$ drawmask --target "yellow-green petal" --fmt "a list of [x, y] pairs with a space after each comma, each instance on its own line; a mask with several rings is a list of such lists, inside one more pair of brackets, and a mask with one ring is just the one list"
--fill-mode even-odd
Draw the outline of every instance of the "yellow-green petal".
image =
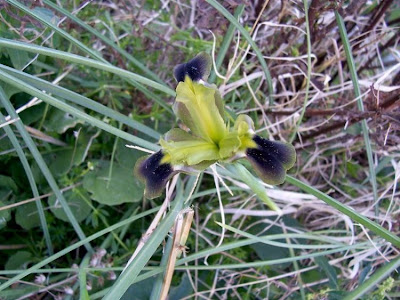
[[[183, 111], [182, 107], [178, 104], [174, 106], [178, 111], [178, 115], [185, 115], [184, 119], [185, 125], [189, 127], [193, 134], [206, 140], [217, 144], [225, 136], [227, 129], [223, 119], [217, 106], [215, 97], [217, 90], [211, 87], [208, 87], [202, 84], [194, 82], [186, 75], [185, 81], [179, 83], [176, 90], [177, 94], [176, 103], [184, 103], [184, 108], [188, 111]], [[190, 117], [187, 116], [188, 113]]]

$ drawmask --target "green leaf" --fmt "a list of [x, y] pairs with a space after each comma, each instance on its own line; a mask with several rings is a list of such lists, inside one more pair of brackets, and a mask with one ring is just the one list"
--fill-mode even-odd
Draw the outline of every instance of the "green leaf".
[[102, 237], [106, 234], [111, 232], [116, 229], [129, 224], [134, 221], [149, 215], [156, 212], [161, 207], [156, 207], [146, 211], [130, 217], [126, 219], [97, 232], [94, 234], [65, 248], [49, 257], [45, 258], [29, 268], [29, 269], [19, 273], [5, 282], [0, 285], [0, 290], [1, 292], [8, 287], [17, 282], [24, 277], [34, 273], [43, 267], [54, 261], [59, 258], [82, 246], [86, 245], [97, 238]]
[[31, 253], [27, 251], [19, 251], [14, 254], [10, 256], [5, 265], [5, 269], [8, 270], [22, 269], [26, 269], [28, 263], [32, 261], [31, 257], [33, 257]]
[[48, 156], [51, 157], [51, 163], [49, 163], [51, 172], [56, 175], [59, 176], [65, 175], [71, 168], [73, 166], [77, 166], [81, 164], [85, 160], [86, 156], [96, 134], [90, 136], [86, 133], [82, 131], [79, 131], [77, 138], [73, 145], [63, 150], [54, 152], [49, 154]]
[[31, 59], [28, 54], [28, 52], [20, 50], [7, 49], [7, 52], [13, 65], [15, 69], [22, 70], [27, 64]]
[[8, 176], [2, 175], [0, 175], [0, 189], [3, 189], [8, 191], [17, 192], [18, 188], [16, 184], [12, 178]]
[[143, 156], [143, 152], [127, 147], [126, 146], [126, 141], [119, 139], [116, 150], [116, 159], [119, 164], [120, 165], [125, 167], [125, 168], [133, 170], [134, 167], [137, 159]]
[[382, 266], [377, 270], [373, 274], [370, 278], [356, 288], [343, 299], [345, 300], [358, 299], [373, 289], [393, 272], [400, 267], [400, 257], [398, 256], [393, 259], [388, 263]]
[[156, 280], [152, 277], [137, 283], [131, 285], [121, 298], [121, 300], [135, 300], [150, 299], [151, 292], [154, 284], [154, 280]]
[[249, 186], [249, 187], [259, 198], [262, 201], [271, 209], [280, 213], [281, 211], [279, 207], [269, 198], [266, 192], [265, 188], [260, 181], [249, 172], [244, 166], [239, 163], [234, 163], [226, 166], [228, 170], [232, 173], [237, 175], [243, 182]]
[[332, 289], [338, 289], [337, 274], [335, 268], [329, 264], [328, 260], [326, 257], [320, 256], [322, 257], [317, 257], [316, 256], [315, 261], [318, 265], [324, 272], [329, 280], [329, 284]]
[[329, 205], [334, 208], [338, 210], [348, 216], [353, 220], [361, 224], [382, 238], [396, 246], [400, 248], [400, 238], [385, 228], [374, 222], [365, 217], [346, 205], [343, 204], [322, 192], [310, 186], [291, 176], [287, 175], [285, 180], [289, 183], [294, 185], [298, 187], [304, 191], [315, 196]]
[[31, 203], [24, 204], [17, 207], [16, 212], [15, 219], [17, 224], [21, 226], [23, 228], [27, 230], [37, 227], [40, 225], [40, 220], [36, 205], [34, 202], [29, 202]]
[[[91, 212], [91, 205], [90, 207], [91, 202], [89, 194], [85, 190], [82, 191], [74, 189], [73, 190], [69, 190], [64, 193], [64, 197], [76, 219], [79, 222], [83, 221]], [[62, 221], [69, 222], [68, 218], [63, 209], [61, 205], [57, 200], [55, 195], [51, 195], [48, 200], [51, 212], [59, 219], [64, 220]]]
[[129, 203], [141, 201], [143, 197], [144, 188], [137, 179], [133, 178], [133, 169], [124, 168], [118, 164], [113, 165], [111, 177], [109, 179], [109, 174], [110, 162], [106, 161], [99, 161], [96, 169], [87, 174], [84, 179], [83, 184], [85, 189], [92, 193], [91, 198], [100, 203], [108, 205], [117, 205], [123, 203]]
[[178, 286], [172, 287], [171, 287], [168, 298], [170, 300], [176, 300], [183, 299], [187, 297], [193, 293], [193, 289], [189, 279], [186, 273], [182, 275], [182, 277]]
[[[19, 113], [19, 115], [22, 121], [25, 125], [29, 125], [42, 119], [45, 109], [46, 104], [44, 103], [40, 103], [42, 104], [35, 105], [26, 110], [23, 111]], [[25, 102], [29, 102], [32, 97], [24, 93], [20, 93], [23, 95], [27, 98]]]
[[49, 131], [54, 131], [60, 134], [61, 134], [67, 131], [68, 129], [73, 128], [79, 123], [83, 125], [84, 121], [71, 114], [57, 109], [52, 109], [48, 120], [44, 125], [45, 128]]
[[[256, 253], [258, 257], [262, 260], [267, 261], [278, 259], [290, 258], [289, 248], [280, 247], [266, 243], [259, 242], [251, 245], [250, 246]], [[284, 236], [282, 228], [279, 226], [271, 226], [266, 232], [265, 230], [267, 226], [259, 224], [250, 229], [250, 233], [256, 235], [260, 232], [264, 235], [269, 236], [273, 236], [278, 234], [282, 234], [282, 238]], [[282, 220], [286, 226], [295, 227], [299, 225], [296, 220], [287, 217], [283, 217]], [[289, 262], [278, 264], [278, 265], [271, 266], [271, 268], [281, 270], [286, 268], [292, 264]], [[286, 240], [284, 238], [275, 240], [277, 242], [286, 243]]]

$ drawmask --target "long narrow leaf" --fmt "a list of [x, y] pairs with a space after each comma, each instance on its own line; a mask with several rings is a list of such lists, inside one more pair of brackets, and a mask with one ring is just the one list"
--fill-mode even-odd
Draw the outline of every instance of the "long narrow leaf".
[[214, 0], [205, 0], [215, 8], [235, 26], [240, 32], [251, 46], [253, 49], [263, 69], [268, 86], [268, 92], [270, 96], [273, 92], [273, 89], [272, 80], [268, 67], [264, 58], [260, 50], [248, 32], [243, 27], [221, 4]]
[[292, 132], [289, 139], [289, 142], [292, 143], [295, 138], [298, 131], [298, 129], [301, 124], [302, 123], [307, 106], [310, 86], [312, 66], [311, 65], [311, 40], [310, 27], [308, 13], [308, 2], [307, 0], [303, 0], [303, 3], [305, 11], [306, 36], [307, 46], [307, 70], [306, 87], [303, 105], [302, 109], [294, 130]]
[[16, 87], [29, 94], [37, 97], [57, 108], [69, 113], [85, 121], [94, 126], [111, 133], [133, 143], [151, 150], [157, 151], [159, 147], [153, 143], [147, 141], [122, 131], [91, 116], [53, 97], [48, 95], [45, 93], [34, 88], [22, 81], [0, 70], [0, 80], [1, 80], [11, 85]]
[[[337, 10], [335, 13], [336, 21], [339, 27], [339, 31], [344, 48], [353, 86], [355, 96], [357, 100], [358, 109], [363, 112], [364, 110], [358, 79], [357, 73], [351, 49], [350, 41], [349, 41], [345, 25], [343, 19]], [[369, 131], [367, 122], [364, 118], [361, 123], [363, 135], [367, 156], [369, 168], [369, 175], [371, 183], [373, 189], [374, 201], [378, 200], [377, 184], [373, 156], [371, 146], [371, 142], [369, 136]], [[375, 214], [378, 214], [379, 203], [376, 203], [375, 210]]]
[[400, 247], [400, 237], [398, 237], [386, 229], [350, 208], [322, 192], [294, 178], [290, 176], [286, 176], [286, 180], [287, 182], [296, 186], [304, 191], [313, 195], [348, 216], [353, 220], [358, 222], [382, 238], [391, 243], [396, 247]]
[[146, 243], [132, 262], [119, 277], [105, 297], [104, 300], [111, 300], [120, 299], [136, 278], [140, 273], [166, 236], [173, 225], [177, 216], [180, 212], [183, 206], [184, 199], [182, 196], [182, 192], [179, 192], [175, 198], [174, 205], [167, 215], [162, 221], [146, 242]]
[[122, 55], [140, 69], [147, 75], [158, 82], [163, 84], [162, 80], [158, 76], [158, 75], [153, 72], [149, 69], [137, 59], [123, 49], [119, 47], [114, 42], [98, 31], [92, 27], [88, 25], [80, 19], [63, 8], [52, 2], [48, 0], [42, 0], [45, 4], [51, 7], [60, 13], [64, 15], [95, 36]]
[[381, 282], [393, 272], [400, 267], [400, 256], [397, 257], [390, 262], [381, 267], [376, 271], [374, 273], [371, 277], [358, 287], [347, 295], [344, 299], [345, 300], [360, 299], [364, 295], [373, 289]]
[[[60, 203], [63, 209], [75, 231], [81, 240], [84, 240], [86, 237], [81, 228], [64, 197], [53, 176], [31, 137], [25, 128], [23, 123], [19, 118], [14, 108], [9, 100], [6, 96], [2, 88], [0, 86], [0, 100], [7, 112], [12, 118], [17, 120], [15, 124], [25, 143], [29, 149], [40, 169], [47, 181]], [[86, 248], [90, 253], [93, 249], [89, 243], [85, 243]]]
[[80, 65], [84, 65], [95, 68], [115, 74], [123, 78], [130, 79], [146, 85], [163, 92], [171, 96], [175, 96], [175, 91], [166, 86], [156, 82], [147, 78], [111, 65], [106, 63], [101, 62], [85, 57], [45, 47], [12, 40], [0, 38], [0, 47], [8, 48], [26, 51], [32, 53], [36, 53], [69, 61]]
[[[43, 207], [40, 199], [39, 198], [39, 193], [32, 171], [28, 161], [24, 152], [17, 138], [14, 133], [9, 126], [4, 126], [3, 128], [11, 142], [16, 151], [24, 169], [25, 173], [27, 177], [32, 191], [33, 197], [38, 199], [35, 201], [40, 221], [41, 227], [42, 228], [48, 251], [49, 255], [51, 255], [54, 253], [52, 244], [47, 223], [45, 216]], [[4, 116], [0, 112], [0, 121], [5, 122]], [[0, 97], [5, 97], [4, 93], [0, 86]]]
[[69, 253], [74, 250], [114, 230], [131, 223], [141, 218], [151, 214], [157, 211], [160, 207], [155, 207], [137, 215], [124, 220], [117, 223], [94, 234], [60, 251], [36, 264], [27, 269], [0, 285], [0, 291], [1, 291], [25, 277], [37, 271], [42, 267]]
[[[231, 23], [228, 28], [225, 35], [224, 36], [221, 46], [218, 52], [218, 55], [216, 59], [216, 69], [218, 70], [221, 66], [226, 54], [228, 50], [234, 34], [235, 30], [235, 24]], [[243, 12], [245, 6], [244, 4], [240, 4], [235, 10], [234, 14], [234, 18], [238, 20], [239, 17]], [[212, 83], [214, 82], [216, 77], [216, 73], [214, 69], [212, 69], [209, 79], [209, 82]]]
[[[6, 0], [10, 3], [26, 13], [36, 19], [56, 32], [86, 53], [92, 57], [106, 64], [112, 65], [104, 59], [99, 53], [91, 49], [79, 41], [63, 30], [56, 26], [51, 22], [44, 18], [40, 14], [36, 14], [35, 12], [16, 0]], [[166, 105], [162, 99], [161, 99], [155, 94], [148, 90], [142, 85], [134, 80], [127, 79], [132, 85], [145, 94], [148, 98], [153, 100], [166, 109], [167, 112], [172, 113], [171, 109]], [[163, 84], [159, 84], [162, 85], [166, 86]]]
[[160, 136], [158, 132], [147, 126], [126, 116], [103, 105], [86, 97], [62, 87], [50, 83], [44, 80], [26, 73], [14, 69], [4, 65], [0, 64], [0, 70], [3, 70], [40, 90], [43, 90], [64, 99], [97, 112], [102, 115], [109, 117], [126, 125], [145, 134], [158, 140]]

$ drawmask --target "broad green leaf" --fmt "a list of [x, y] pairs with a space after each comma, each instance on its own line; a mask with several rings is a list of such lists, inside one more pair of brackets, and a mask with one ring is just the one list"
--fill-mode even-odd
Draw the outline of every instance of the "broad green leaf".
[[25, 295], [32, 293], [40, 289], [39, 287], [28, 285], [21, 284], [16, 288], [10, 288], [5, 290], [1, 292], [1, 299], [4, 300], [12, 300], [19, 299]]
[[9, 191], [16, 192], [18, 188], [17, 187], [16, 183], [14, 181], [11, 177], [3, 175], [0, 175], [0, 189], [4, 189]]
[[94, 170], [87, 174], [84, 178], [83, 184], [84, 188], [90, 192], [92, 199], [100, 203], [108, 205], [117, 205], [123, 203], [128, 203], [137, 202], [141, 200], [143, 196], [144, 189], [140, 182], [133, 177], [133, 169], [123, 167], [116, 163], [113, 164], [111, 176], [109, 178], [110, 164], [108, 161], [99, 161]]
[[51, 172], [58, 176], [64, 175], [70, 170], [72, 166], [77, 166], [81, 164], [85, 160], [86, 156], [96, 134], [90, 135], [82, 130], [80, 131], [76, 131], [76, 135], [77, 140], [71, 145], [67, 148], [59, 151], [55, 151], [49, 154], [50, 159], [51, 163], [49, 163]]
[[181, 277], [179, 285], [174, 287], [171, 287], [168, 298], [170, 300], [179, 300], [187, 297], [193, 293], [193, 289], [189, 279], [186, 273]]
[[116, 153], [116, 159], [119, 164], [120, 165], [125, 167], [126, 168], [133, 170], [135, 163], [137, 159], [143, 156], [143, 152], [130, 148], [126, 146], [127, 142], [125, 140], [119, 139], [117, 146]]
[[135, 300], [150, 299], [151, 292], [154, 284], [155, 279], [153, 278], [149, 278], [147, 279], [142, 281], [131, 285], [125, 293], [121, 298], [121, 300]]
[[32, 262], [32, 255], [30, 252], [26, 251], [17, 251], [16, 253], [10, 256], [5, 265], [5, 269], [7, 270], [24, 269], [26, 268], [28, 263]]
[[7, 49], [7, 52], [13, 65], [15, 69], [22, 70], [32, 58], [29, 56], [28, 52], [21, 50], [19, 50]]
[[71, 114], [58, 109], [52, 109], [49, 115], [49, 119], [48, 120], [44, 125], [45, 128], [49, 131], [54, 131], [61, 134], [62, 133], [66, 132], [68, 129], [73, 128], [79, 123], [83, 124], [84, 122], [82, 120]]
[[[26, 110], [25, 110], [18, 114], [25, 125], [29, 125], [42, 119], [45, 109], [46, 104], [44, 103], [40, 103], [42, 104], [35, 105]], [[32, 99], [32, 97], [26, 97], [28, 98], [26, 102]], [[27, 94], [22, 94], [25, 95]]]
[[17, 224], [21, 226], [23, 228], [27, 230], [37, 227], [40, 225], [40, 220], [36, 205], [34, 202], [29, 202], [31, 203], [24, 204], [17, 207], [16, 212], [15, 219]]
[[[83, 221], [91, 212], [91, 206], [88, 204], [91, 204], [90, 195], [84, 190], [78, 190], [72, 189], [74, 190], [69, 190], [64, 193], [64, 197], [76, 219], [79, 222]], [[64, 220], [62, 221], [69, 222], [68, 218], [63, 209], [61, 205], [57, 200], [55, 195], [51, 195], [48, 200], [51, 212], [59, 219]]]

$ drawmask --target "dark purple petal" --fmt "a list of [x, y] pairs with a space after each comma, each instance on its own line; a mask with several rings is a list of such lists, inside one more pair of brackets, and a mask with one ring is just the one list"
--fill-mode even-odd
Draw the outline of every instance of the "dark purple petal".
[[155, 198], [161, 195], [166, 185], [169, 180], [175, 173], [171, 165], [167, 163], [161, 163], [161, 161], [164, 156], [163, 152], [161, 150], [151, 155], [140, 158], [136, 163], [134, 170], [134, 174], [145, 184], [145, 197], [151, 199]]
[[258, 145], [258, 149], [259, 149], [275, 157], [278, 161], [282, 163], [285, 169], [290, 169], [294, 164], [296, 160], [296, 154], [293, 146], [285, 143], [267, 140], [256, 135], [253, 138], [254, 142]]
[[209, 55], [203, 52], [195, 57], [191, 60], [189, 62], [177, 65], [174, 70], [174, 76], [178, 82], [184, 82], [186, 75], [190, 77], [193, 81], [198, 81], [201, 79], [205, 80], [208, 78], [211, 68], [211, 59]]
[[260, 150], [256, 148], [251, 148], [246, 151], [247, 158], [250, 162], [255, 170], [258, 176], [266, 183], [273, 185], [275, 185], [283, 183], [285, 179], [286, 172], [281, 162], [278, 161], [274, 156], [267, 152]]
[[296, 155], [293, 145], [268, 140], [255, 135], [252, 140], [257, 144], [257, 148], [250, 148], [246, 150], [246, 155], [259, 177], [266, 183], [274, 185], [283, 183], [286, 175], [286, 171], [292, 167], [296, 160]]

